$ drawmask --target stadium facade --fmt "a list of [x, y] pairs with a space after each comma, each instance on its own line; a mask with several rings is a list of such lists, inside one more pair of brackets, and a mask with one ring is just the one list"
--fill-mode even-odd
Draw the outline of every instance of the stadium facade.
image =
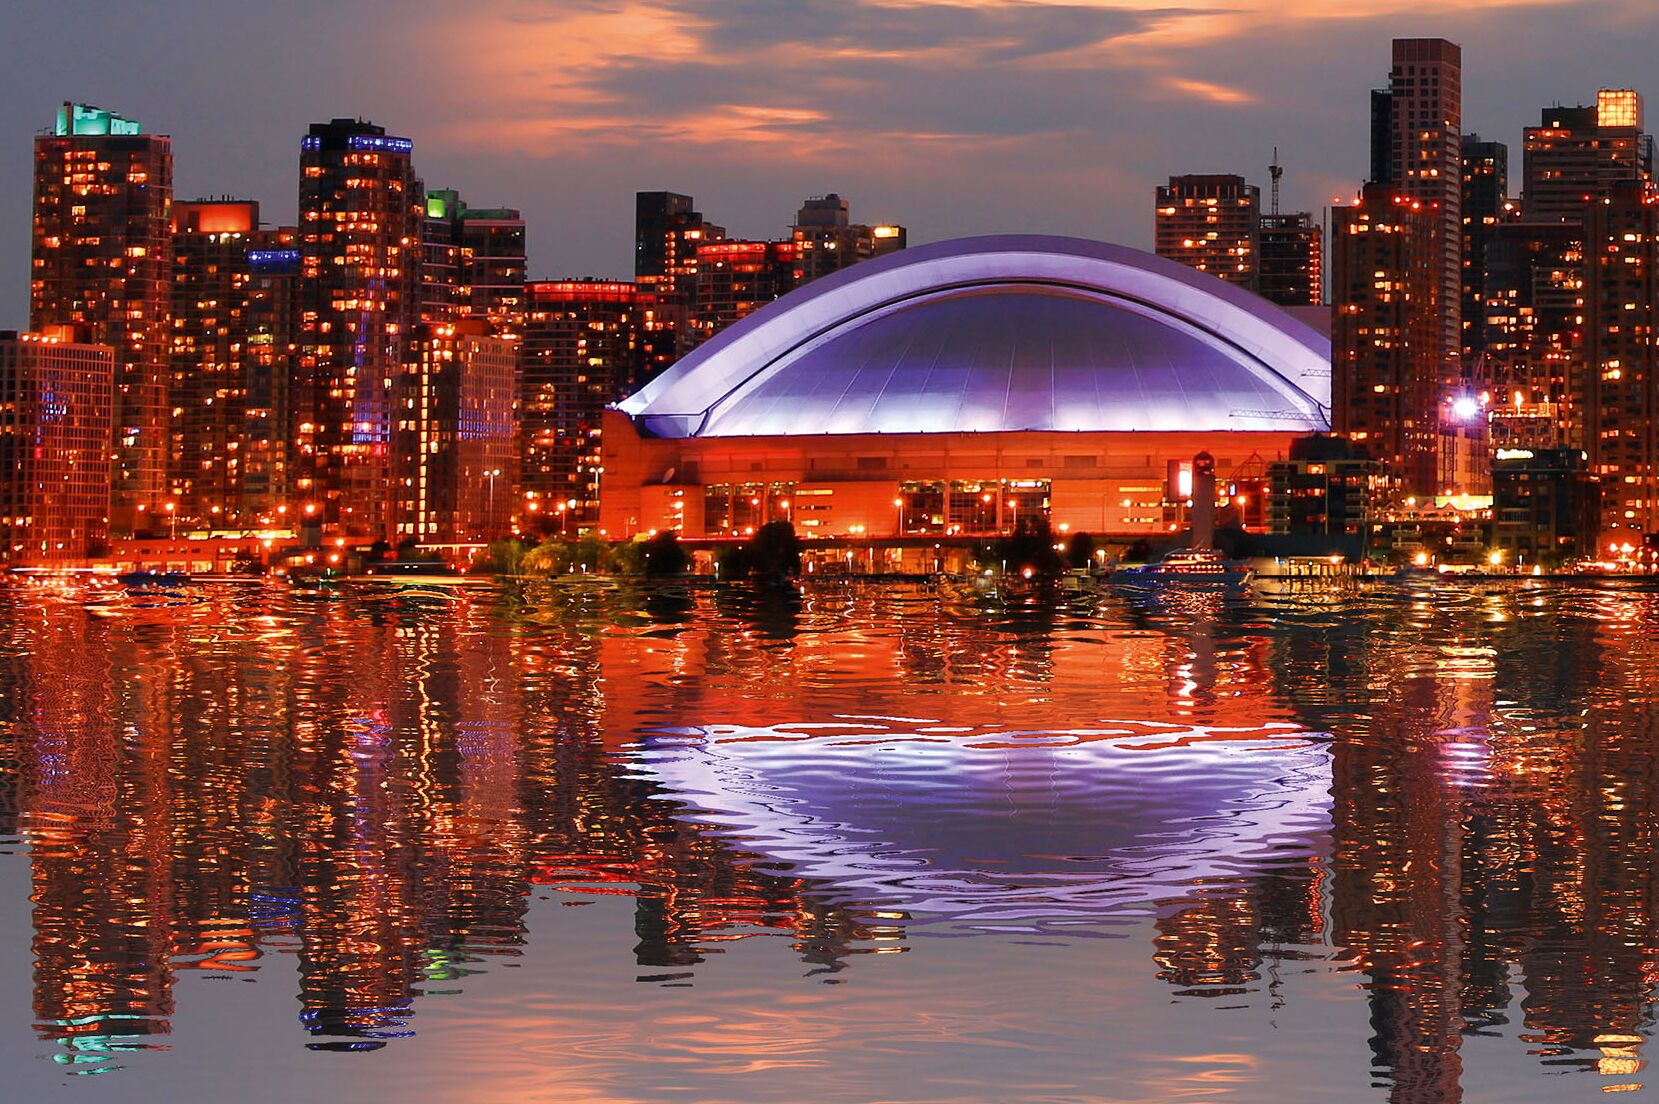
[[1185, 523], [1192, 457], [1204, 450], [1215, 458], [1220, 487], [1246, 524], [1261, 516], [1265, 465], [1285, 457], [1294, 438], [1329, 430], [1330, 346], [1328, 339], [1261, 297], [1154, 255], [1115, 245], [1061, 237], [995, 236], [928, 244], [855, 266], [799, 289], [737, 323], [604, 414], [600, 528], [613, 538], [671, 529], [688, 538], [739, 539], [770, 520], [790, 520], [803, 537], [900, 546], [1007, 532], [1032, 515], [1045, 515], [1058, 529], [1126, 537], [1167, 533]]

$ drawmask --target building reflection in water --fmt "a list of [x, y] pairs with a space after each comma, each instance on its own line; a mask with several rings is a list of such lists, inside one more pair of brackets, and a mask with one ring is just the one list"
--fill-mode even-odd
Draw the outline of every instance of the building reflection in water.
[[100, 609], [13, 591], [0, 615], [1, 833], [26, 839], [34, 893], [35, 1027], [70, 1067], [105, 1068], [120, 1052], [166, 1044], [181, 972], [297, 979], [301, 1037], [315, 1049], [373, 1049], [414, 1031], [421, 1004], [461, 990], [534, 939], [533, 896], [632, 898], [637, 977], [656, 984], [688, 980], [724, 941], [783, 937], [806, 973], [833, 980], [857, 955], [902, 950], [918, 931], [1119, 934], [1148, 917], [1146, 967], [1179, 1000], [1273, 1008], [1283, 971], [1342, 970], [1369, 1003], [1374, 1081], [1397, 1102], [1461, 1100], [1467, 1040], [1489, 1034], [1520, 1038], [1542, 1068], [1585, 1068], [1610, 1090], [1640, 1083], [1659, 958], [1653, 843], [1659, 836], [1651, 597], [1620, 593], [1402, 588], [1345, 600], [1242, 602], [1219, 596], [992, 605], [974, 596], [848, 588], [545, 592], [524, 603], [369, 593], [332, 602], [254, 590]]

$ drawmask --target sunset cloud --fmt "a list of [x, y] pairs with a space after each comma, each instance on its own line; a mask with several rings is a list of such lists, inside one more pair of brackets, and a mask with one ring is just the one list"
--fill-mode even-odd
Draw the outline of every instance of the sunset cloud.
[[[802, 196], [836, 189], [851, 198], [855, 217], [906, 221], [914, 242], [986, 231], [1069, 232], [1147, 245], [1153, 186], [1171, 173], [1233, 170], [1263, 182], [1274, 146], [1287, 166], [1286, 203], [1315, 209], [1356, 188], [1367, 168], [1368, 91], [1386, 80], [1392, 35], [1443, 35], [1465, 44], [1465, 127], [1513, 143], [1545, 103], [1582, 101], [1608, 83], [1644, 87], [1659, 8], [1636, 0], [774, 0], [396, 0], [286, 0], [225, 21], [222, 0], [168, 0], [114, 8], [96, 0], [31, 1], [8, 13], [16, 63], [0, 74], [0, 110], [16, 153], [63, 96], [104, 102], [174, 136], [179, 194], [240, 192], [264, 199], [270, 219], [293, 218], [297, 137], [312, 119], [361, 114], [415, 139], [417, 167], [431, 184], [526, 210], [536, 274], [628, 274], [632, 190], [665, 187], [694, 193], [708, 214], [742, 234], [779, 234]], [[0, 271], [0, 291], [13, 306], [0, 325], [19, 322], [27, 272], [27, 157], [0, 158], [0, 241], [11, 260]], [[75, 34], [75, 13], [100, 19], [101, 35]]]

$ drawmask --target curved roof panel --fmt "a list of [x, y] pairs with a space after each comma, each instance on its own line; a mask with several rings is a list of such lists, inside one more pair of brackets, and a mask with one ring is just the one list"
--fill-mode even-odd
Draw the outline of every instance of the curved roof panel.
[[1214, 278], [1136, 250], [1067, 238], [993, 236], [919, 247], [843, 270], [780, 299], [714, 338], [618, 407], [648, 433], [663, 437], [1045, 430], [1065, 431], [1240, 430], [1328, 430], [1329, 342], [1272, 304]]

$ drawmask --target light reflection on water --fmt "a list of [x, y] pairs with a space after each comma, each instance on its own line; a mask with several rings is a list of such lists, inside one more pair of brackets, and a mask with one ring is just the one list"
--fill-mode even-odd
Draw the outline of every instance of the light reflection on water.
[[868, 1100], [1283, 1099], [1288, 1087], [1331, 1099], [1544, 1100], [1642, 1088], [1659, 958], [1654, 660], [1659, 597], [1637, 587], [1410, 584], [1355, 595], [1105, 597], [1004, 604], [923, 589], [543, 587], [512, 601], [485, 590], [446, 595], [367, 589], [331, 597], [254, 586], [111, 600], [17, 589], [0, 594], [0, 888], [11, 934], [0, 936], [0, 1005], [0, 1055], [36, 1095], [85, 1072], [120, 1099], [216, 1099], [233, 1078], [246, 1099], [787, 1100]]

